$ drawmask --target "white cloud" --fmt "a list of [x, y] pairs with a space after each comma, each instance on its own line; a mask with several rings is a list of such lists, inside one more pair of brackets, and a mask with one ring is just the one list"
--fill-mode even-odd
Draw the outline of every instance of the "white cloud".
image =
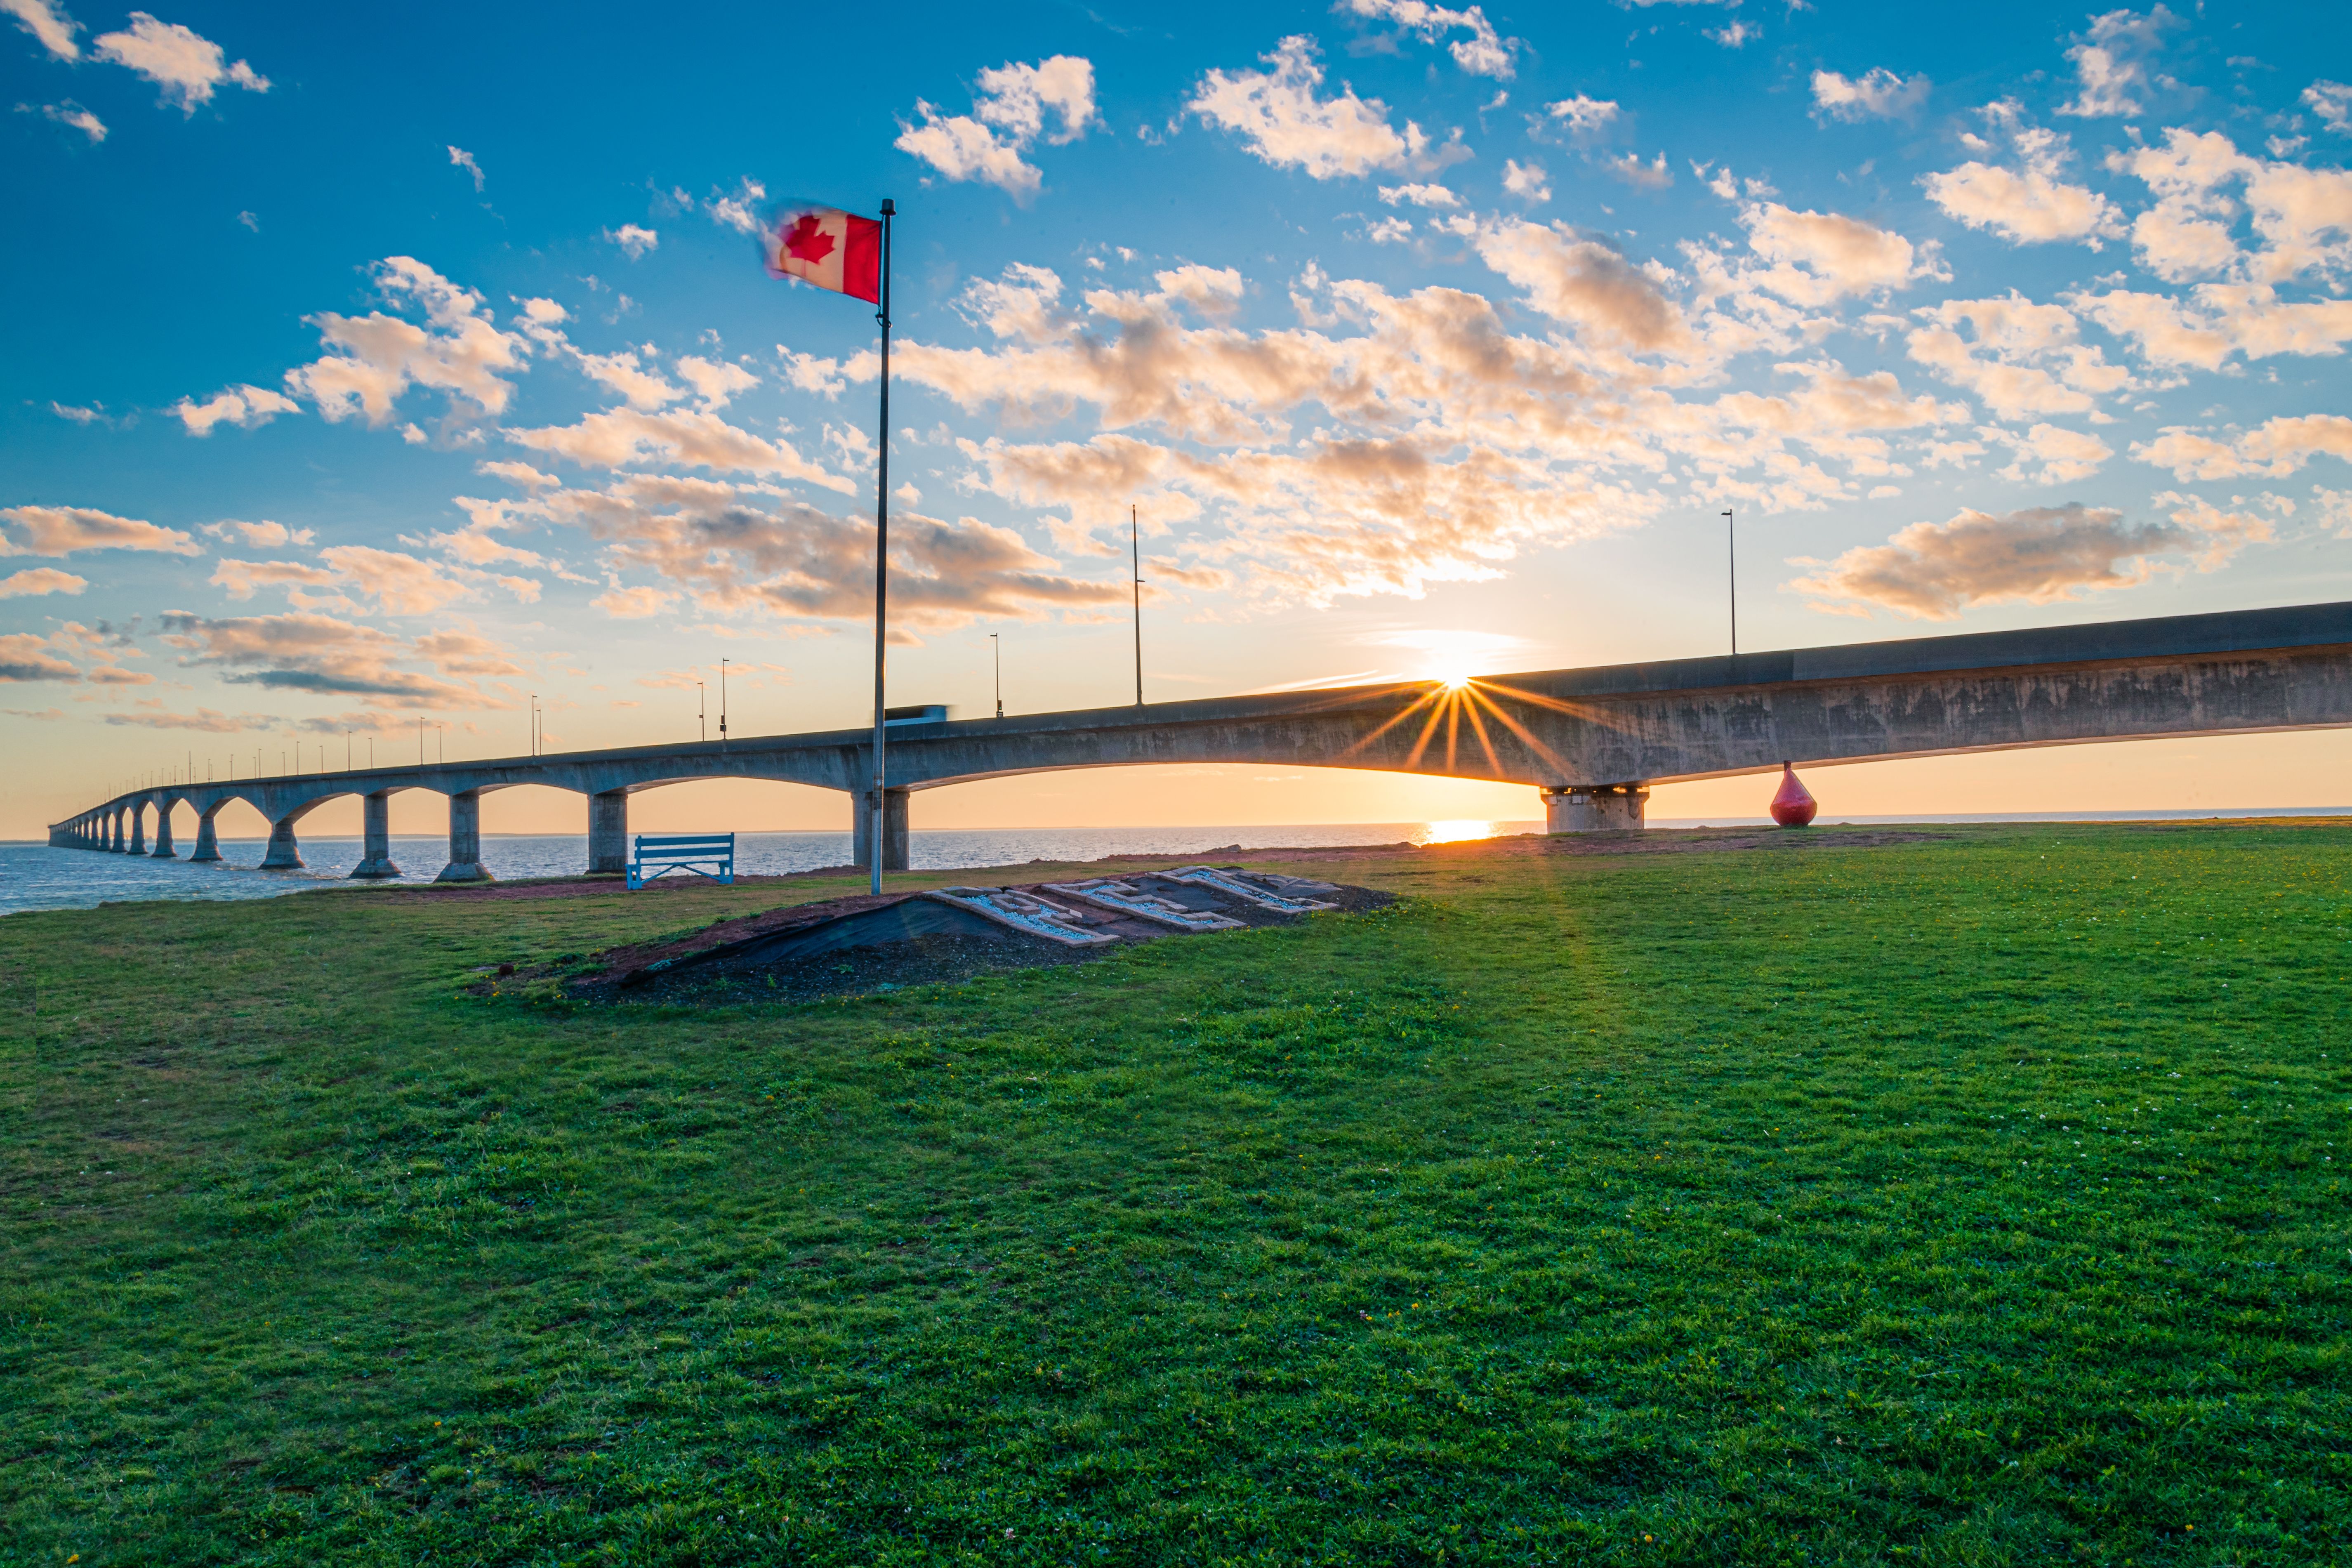
[[709, 361], [697, 356], [683, 356], [677, 361], [677, 374], [692, 386], [705, 409], [722, 408], [735, 395], [759, 384], [759, 378], [733, 363]]
[[[2035, 425], [2022, 436], [1990, 427], [1979, 433], [2011, 447], [2015, 454], [2012, 464], [1999, 472], [2000, 478], [2049, 485], [2069, 485], [2093, 476], [2115, 452], [2095, 436], [2042, 423]], [[2028, 465], [2040, 465], [2038, 472], [2028, 476]]]
[[625, 349], [608, 355], [593, 355], [574, 351], [576, 361], [589, 376], [623, 395], [634, 408], [651, 410], [684, 396], [684, 392], [656, 373], [640, 366], [637, 351]]
[[100, 404], [89, 406], [68, 405], [52, 399], [50, 408], [56, 415], [71, 422], [86, 426], [94, 423], [109, 423], [103, 411], [104, 405]]
[[2315, 113], [2329, 131], [2340, 134], [2352, 134], [2352, 85], [2322, 79], [2305, 89], [2300, 100]]
[[505, 430], [508, 440], [589, 467], [617, 468], [649, 462], [772, 475], [787, 479], [801, 479], [848, 494], [856, 489], [851, 482], [801, 457], [789, 444], [765, 440], [702, 410], [646, 413], [635, 409], [614, 409], [586, 415], [572, 426]]
[[203, 551], [187, 533], [139, 520], [126, 519], [93, 509], [72, 507], [22, 506], [0, 509], [0, 556], [60, 557], [86, 550], [122, 549], [184, 555], [199, 555]]
[[616, 587], [589, 602], [592, 606], [616, 619], [646, 618], [662, 613], [677, 601], [677, 595], [668, 591], [648, 586]]
[[[2352, 539], [2352, 491], [2336, 490], [2315, 484], [2312, 489], [2316, 524], [2332, 530], [2336, 537]], [[2276, 503], [2282, 502], [2284, 498], [2267, 498]]]
[[82, 132], [93, 144], [105, 142], [109, 130], [95, 114], [69, 99], [59, 103], [43, 106], [40, 112], [52, 121]]
[[452, 144], [446, 147], [450, 164], [460, 167], [471, 174], [478, 194], [485, 188], [485, 175], [474, 154]]
[[1816, 69], [1810, 80], [1814, 100], [1813, 117], [1818, 121], [1834, 120], [1852, 123], [1872, 119], [1909, 119], [1925, 101], [1932, 84], [1924, 72], [1907, 79], [1881, 66], [1853, 79], [1828, 69]]
[[81, 52], [75, 36], [82, 26], [49, 0], [0, 0], [0, 11], [12, 16], [56, 58], [70, 61], [79, 58]]
[[2047, 604], [2084, 599], [2098, 591], [2137, 586], [2162, 568], [2165, 557], [2195, 556], [2200, 570], [2214, 570], [2263, 525], [2239, 514], [2202, 513], [2185, 504], [2171, 521], [2126, 524], [2120, 510], [2071, 504], [1994, 515], [1967, 508], [1945, 522], [1914, 522], [1880, 546], [1856, 547], [1829, 563], [1799, 559], [1816, 572], [1790, 582], [1791, 589], [1828, 601], [1888, 609], [1913, 618], [1948, 620], [1978, 606], [2003, 603]]
[[1924, 175], [1920, 182], [1937, 206], [1970, 227], [1991, 230], [2019, 244], [2077, 239], [2097, 248], [2101, 238], [2123, 233], [2120, 213], [2105, 195], [2059, 178], [2070, 153], [2064, 137], [2046, 129], [2019, 125], [2017, 106], [2005, 100], [1984, 110], [1995, 130], [2009, 129], [2021, 165], [2014, 169], [1971, 160], [1950, 171]]
[[737, 190], [730, 195], [715, 191], [704, 204], [705, 210], [715, 222], [746, 235], [756, 234], [761, 226], [758, 207], [766, 198], [766, 189], [761, 183], [746, 176], [740, 180]]
[[1742, 216], [1753, 251], [1773, 266], [1749, 275], [1749, 281], [1801, 306], [1818, 307], [1845, 297], [1905, 287], [1916, 278], [1935, 275], [1937, 264], [1932, 255], [1921, 255], [1902, 235], [1841, 214], [1795, 211], [1776, 202], [1751, 205]]
[[47, 640], [36, 633], [0, 634], [0, 682], [22, 682], [38, 680], [77, 681], [82, 679], [80, 668], [55, 656], [49, 649]]
[[831, 398], [837, 397], [845, 385], [843, 363], [835, 359], [792, 351], [779, 344], [777, 353], [785, 363], [785, 377], [795, 388]]
[[[1099, 120], [1094, 98], [1093, 67], [1084, 57], [1055, 56], [1032, 65], [1012, 63], [979, 73], [971, 115], [943, 115], [934, 105], [918, 99], [921, 125], [903, 124], [895, 146], [919, 158], [950, 181], [980, 180], [1024, 200], [1042, 188], [1042, 172], [1022, 156], [1042, 135], [1053, 145], [1075, 141]], [[1045, 135], [1048, 110], [1060, 122], [1057, 132]]]
[[472, 593], [468, 585], [453, 578], [445, 567], [406, 553], [364, 546], [333, 546], [319, 552], [321, 562], [356, 595], [373, 599], [380, 613], [396, 616], [427, 616]]
[[1737, 49], [1762, 35], [1762, 28], [1745, 19], [1734, 19], [1718, 28], [1703, 30], [1703, 36], [1724, 47]]
[[177, 101], [187, 114], [212, 99], [215, 89], [226, 82], [257, 92], [267, 92], [271, 85], [241, 59], [228, 64], [222, 47], [180, 25], [162, 23], [147, 13], [133, 11], [129, 30], [98, 37], [93, 52], [96, 58], [120, 64], [160, 86], [167, 101]]
[[1524, 46], [1521, 39], [1501, 37], [1477, 4], [1459, 11], [1428, 4], [1422, 0], [1339, 0], [1333, 10], [1366, 19], [1393, 22], [1404, 32], [1417, 34], [1424, 43], [1434, 42], [1442, 35], [1460, 29], [1472, 36], [1452, 42], [1448, 50], [1459, 68], [1469, 74], [1509, 81], [1515, 75], [1517, 52]]
[[1408, 220], [1395, 216], [1372, 221], [1366, 229], [1365, 237], [1375, 244], [1402, 243], [1410, 239], [1413, 231], [1413, 225]]
[[1639, 188], [1651, 190], [1665, 188], [1673, 184], [1674, 176], [1667, 165], [1666, 157], [1663, 150], [1651, 163], [1644, 163], [1638, 153], [1630, 152], [1617, 158], [1601, 160], [1602, 166], [1615, 176]]
[[1430, 184], [1409, 184], [1402, 185], [1380, 187], [1379, 195], [1384, 203], [1393, 205], [1407, 202], [1427, 208], [1459, 208], [1462, 204], [1459, 196], [1447, 186]]
[[623, 225], [618, 230], [609, 229], [604, 231], [604, 239], [620, 247], [632, 260], [638, 259], [659, 246], [658, 231], [631, 223]]
[[273, 521], [250, 521], [226, 520], [204, 526], [202, 531], [211, 537], [226, 540], [234, 537], [255, 548], [285, 548], [292, 546], [309, 546], [314, 542], [315, 533], [310, 529], [292, 530]]
[[224, 680], [273, 690], [358, 696], [369, 707], [398, 710], [508, 705], [475, 687], [399, 668], [399, 664], [431, 660], [436, 635], [412, 642], [380, 629], [311, 613], [215, 618], [175, 610], [162, 616], [163, 642], [178, 651], [183, 668], [211, 667], [225, 669]]
[[526, 489], [556, 487], [562, 484], [560, 479], [526, 463], [502, 460], [484, 460], [477, 465], [478, 471], [503, 479]]
[[246, 384], [221, 391], [201, 405], [184, 397], [170, 410], [181, 418], [190, 436], [208, 437], [216, 426], [225, 423], [248, 428], [263, 425], [279, 414], [299, 413], [300, 405], [275, 392]]
[[2200, 284], [2190, 290], [2193, 305], [2171, 296], [2124, 289], [2074, 296], [2074, 308], [2116, 334], [2129, 338], [2141, 356], [2156, 363], [2217, 371], [2233, 353], [2250, 360], [2284, 354], [2333, 356], [2352, 338], [2352, 300], [2282, 301], [2270, 286], [2255, 284]]
[[[603, 490], [564, 489], [541, 503], [551, 520], [583, 530], [602, 547], [614, 572], [653, 576], [688, 596], [705, 614], [762, 611], [783, 616], [857, 621], [870, 617], [874, 527], [871, 516], [835, 517], [804, 503], [711, 479], [630, 474]], [[1106, 609], [1127, 603], [1125, 580], [1091, 581], [1065, 574], [1011, 531], [966, 517], [954, 523], [904, 510], [891, 519], [893, 625], [900, 635], [950, 627], [992, 616], [1032, 619], [1060, 611]], [[604, 608], [631, 612], [662, 589], [617, 590]]]
[[78, 575], [54, 568], [42, 567], [18, 571], [0, 580], [0, 598], [46, 595], [50, 594], [79, 595], [88, 586], [87, 580]]
[[[1012, 63], [979, 73], [974, 111], [983, 120], [1025, 145], [1043, 134], [1049, 144], [1066, 144], [1082, 137], [1089, 126], [1101, 123], [1094, 98], [1093, 67], [1086, 58], [1056, 55], [1032, 65]], [[1049, 135], [1045, 131], [1045, 118], [1050, 110], [1060, 126]]]
[[[2134, 222], [2134, 239], [2144, 265], [2168, 282], [2227, 273], [2271, 285], [2312, 271], [2336, 279], [2352, 268], [2352, 172], [2262, 160], [2242, 154], [2226, 135], [2171, 128], [2160, 146], [2140, 146], [2109, 154], [2108, 168], [2140, 177], [2159, 198]], [[2231, 231], [2241, 205], [2226, 192], [2241, 184], [2259, 247], [2242, 250]]]
[[2167, 426], [2155, 441], [2132, 446], [2132, 457], [2169, 469], [2182, 481], [2223, 479], [2253, 474], [2282, 478], [2296, 472], [2314, 456], [2329, 456], [2352, 463], [2352, 419], [2336, 414], [2274, 417], [2229, 441], [2215, 440], [2179, 426]]
[[1641, 352], [1670, 351], [1689, 345], [1689, 328], [1680, 310], [1666, 297], [1658, 279], [1597, 240], [1580, 237], [1565, 225], [1545, 226], [1518, 220], [1503, 220], [1479, 228], [1474, 242], [1485, 263], [1524, 290], [1529, 304], [1597, 341]]
[[377, 427], [388, 421], [396, 400], [413, 384], [442, 389], [491, 416], [504, 412], [513, 387], [501, 374], [519, 367], [530, 350], [525, 339], [499, 331], [482, 310], [482, 296], [449, 280], [412, 257], [391, 257], [373, 268], [377, 287], [389, 298], [411, 303], [427, 317], [425, 327], [377, 310], [359, 319], [327, 311], [306, 319], [320, 329], [331, 354], [286, 374], [288, 391], [315, 401], [322, 416], [334, 422], [359, 413]]
[[231, 600], [248, 601], [262, 587], [330, 587], [336, 582], [335, 573], [302, 563], [283, 561], [257, 562], [225, 557], [218, 561], [208, 583], [221, 588]]
[[2014, 293], [2005, 298], [1948, 300], [1913, 312], [1926, 323], [1906, 335], [1909, 356], [1951, 383], [1979, 395], [1996, 418], [2011, 419], [2038, 415], [2093, 413], [2100, 396], [2132, 385], [2129, 371], [2106, 362], [2100, 348], [2081, 342], [2077, 318], [2063, 306], [2034, 303]]
[[2093, 17], [2089, 34], [2067, 51], [2066, 58], [2075, 65], [2080, 90], [2074, 100], [2059, 108], [2058, 113], [2084, 118], [2130, 116], [2145, 112], [2145, 106], [2133, 96], [2149, 85], [2146, 61], [2160, 46], [2163, 30], [2181, 25], [2180, 19], [2159, 3], [2145, 16], [2123, 8]]
[[1545, 112], [1549, 118], [1564, 126], [1572, 138], [1594, 137], [1605, 132], [1621, 118], [1621, 107], [1615, 100], [1601, 100], [1581, 94], [1547, 105]]
[[1532, 163], [1524, 165], [1507, 158], [1503, 182], [1505, 192], [1533, 204], [1539, 204], [1549, 200], [1551, 195], [1548, 172], [1542, 164]]
[[1362, 100], [1345, 85], [1338, 97], [1318, 100], [1316, 90], [1325, 78], [1311, 38], [1297, 36], [1286, 38], [1264, 60], [1274, 68], [1268, 71], [1208, 71], [1186, 108], [1212, 124], [1243, 134], [1254, 153], [1276, 166], [1299, 168], [1315, 179], [1363, 175], [1376, 169], [1401, 169], [1423, 163], [1429, 139], [1410, 121], [1402, 135], [1389, 125], [1387, 107], [1378, 100]]

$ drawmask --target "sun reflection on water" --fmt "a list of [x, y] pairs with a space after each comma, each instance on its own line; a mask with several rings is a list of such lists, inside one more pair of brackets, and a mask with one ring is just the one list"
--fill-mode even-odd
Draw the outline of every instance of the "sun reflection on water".
[[1417, 842], [1424, 845], [1448, 843], [1488, 838], [1496, 836], [1496, 824], [1490, 820], [1477, 819], [1451, 819], [1426, 823]]

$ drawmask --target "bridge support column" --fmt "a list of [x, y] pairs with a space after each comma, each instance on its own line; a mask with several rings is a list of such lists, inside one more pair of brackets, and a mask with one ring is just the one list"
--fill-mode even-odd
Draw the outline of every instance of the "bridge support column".
[[589, 797], [588, 875], [619, 875], [626, 872], [628, 853], [628, 832], [627, 793], [623, 789], [593, 795]]
[[1643, 829], [1649, 788], [1643, 784], [1611, 785], [1572, 785], [1541, 790], [1546, 811], [1546, 833], [1554, 834]]
[[110, 814], [110, 838], [108, 847], [110, 853], [125, 853], [126, 813], [123, 809], [119, 808]]
[[147, 853], [144, 837], [145, 802], [134, 804], [130, 809], [130, 837], [127, 853], [133, 855], [143, 855]]
[[400, 876], [401, 870], [389, 856], [388, 818], [388, 790], [362, 795], [363, 821], [363, 849], [362, 861], [348, 874], [350, 879], [379, 879]]
[[273, 823], [265, 857], [260, 865], [260, 869], [284, 869], [303, 868], [305, 864], [300, 856], [295, 830], [296, 816], [290, 815]]
[[222, 858], [216, 843], [215, 817], [223, 802], [215, 804], [210, 810], [200, 813], [194, 847], [189, 858], [191, 863], [212, 861], [219, 861]]
[[[881, 869], [887, 871], [909, 870], [908, 789], [887, 787], [884, 791], [883, 837]], [[870, 788], [853, 796], [855, 811], [853, 864], [861, 867], [871, 867], [872, 792]]]
[[151, 854], [152, 858], [176, 858], [176, 852], [173, 838], [171, 820], [173, 806], [177, 803], [167, 800], [159, 805], [157, 812], [158, 819]]
[[449, 861], [436, 878], [436, 882], [471, 882], [495, 879], [480, 860], [479, 837], [479, 792], [468, 790], [453, 794], [449, 798]]

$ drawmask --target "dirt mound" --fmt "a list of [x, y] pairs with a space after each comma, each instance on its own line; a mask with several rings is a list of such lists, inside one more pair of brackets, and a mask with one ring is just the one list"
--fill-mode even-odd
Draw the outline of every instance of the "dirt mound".
[[682, 937], [620, 947], [576, 959], [487, 974], [471, 988], [483, 995], [515, 990], [593, 1003], [737, 999], [757, 996], [796, 999], [856, 994], [965, 978], [984, 972], [1091, 961], [1132, 942], [1292, 923], [1318, 912], [1358, 912], [1394, 901], [1383, 892], [1239, 868], [1192, 866], [1042, 882], [846, 897], [781, 909], [716, 923]]

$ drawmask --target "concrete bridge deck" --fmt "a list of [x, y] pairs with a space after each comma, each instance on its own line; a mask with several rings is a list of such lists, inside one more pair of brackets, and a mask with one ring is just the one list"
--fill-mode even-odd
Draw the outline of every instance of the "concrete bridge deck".
[[[1360, 768], [1529, 784], [1541, 791], [1550, 832], [1638, 828], [1651, 784], [1811, 765], [2129, 739], [2352, 727], [2352, 602], [1486, 677], [1460, 685], [1418, 681], [1002, 718], [893, 725], [887, 740], [882, 866], [906, 868], [908, 797], [916, 791], [992, 777], [1085, 767], [1226, 762]], [[629, 795], [690, 779], [744, 777], [837, 789], [862, 802], [871, 788], [871, 730], [857, 730], [251, 779], [132, 790], [51, 828], [51, 844], [173, 857], [170, 812], [184, 801], [199, 821], [192, 859], [218, 859], [213, 819], [233, 799], [254, 805], [272, 827], [265, 868], [300, 867], [296, 824], [324, 801], [356, 794], [363, 800], [363, 858], [352, 877], [389, 876], [388, 797], [400, 789], [431, 790], [450, 799], [448, 880], [481, 879], [478, 804], [484, 792], [531, 784], [572, 790], [590, 797], [588, 871], [618, 872], [625, 861]], [[869, 864], [870, 810], [855, 811], [857, 863]], [[158, 818], [152, 850], [143, 826], [151, 807]]]

